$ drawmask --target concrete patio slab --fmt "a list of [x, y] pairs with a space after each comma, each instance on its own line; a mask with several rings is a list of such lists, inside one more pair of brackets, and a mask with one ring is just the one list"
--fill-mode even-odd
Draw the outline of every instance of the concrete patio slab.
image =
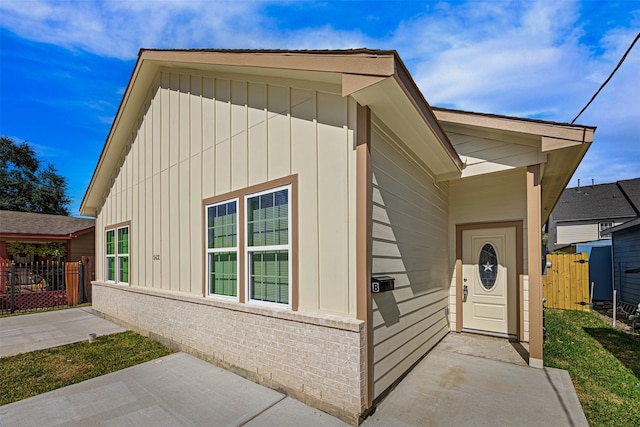
[[[0, 426], [126, 426], [298, 426], [345, 427], [346, 423], [274, 390], [268, 389], [185, 353], [177, 353], [117, 372], [0, 407]], [[448, 426], [452, 425], [493, 426], [588, 425], [568, 373], [562, 370], [529, 368], [525, 363], [527, 347], [506, 340], [478, 335], [450, 333], [430, 352], [378, 406], [376, 412], [363, 422], [363, 426]], [[79, 308], [0, 319], [0, 357], [85, 340], [90, 332], [100, 335], [126, 330], [116, 324], [92, 314], [90, 308]]]
[[78, 308], [52, 311], [0, 318], [0, 358], [27, 352], [55, 347], [89, 339], [87, 334], [94, 333], [98, 336], [126, 331], [126, 329], [110, 321], [94, 315], [90, 307]]
[[[517, 364], [491, 359], [494, 354], [505, 359], [508, 348], [495, 347], [509, 344], [506, 340], [489, 342], [494, 338], [451, 333], [409, 373], [406, 377], [379, 405], [376, 411], [362, 424], [367, 427], [380, 426], [582, 426], [589, 426], [567, 371], [549, 368], [539, 369], [524, 366], [516, 359]], [[474, 345], [460, 341], [481, 341], [479, 356], [467, 354]]]
[[298, 427], [302, 426], [311, 427], [343, 427], [347, 425], [341, 421], [319, 410], [310, 407], [292, 398], [287, 397], [243, 426], [250, 427]]

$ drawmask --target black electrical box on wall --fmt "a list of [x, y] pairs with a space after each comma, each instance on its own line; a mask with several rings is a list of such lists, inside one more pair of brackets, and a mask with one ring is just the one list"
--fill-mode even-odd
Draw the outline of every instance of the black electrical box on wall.
[[394, 285], [395, 279], [390, 276], [372, 276], [371, 281], [371, 293], [377, 293], [384, 292], [394, 290]]

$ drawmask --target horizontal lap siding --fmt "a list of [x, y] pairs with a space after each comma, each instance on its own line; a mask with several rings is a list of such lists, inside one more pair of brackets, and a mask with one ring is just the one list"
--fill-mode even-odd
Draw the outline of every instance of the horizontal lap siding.
[[595, 240], [599, 240], [599, 227], [598, 222], [583, 222], [579, 223], [575, 223], [571, 224], [567, 223], [563, 224], [559, 223], [557, 226], [557, 230], [556, 245], [571, 244], [571, 243], [592, 241]]
[[615, 286], [619, 291], [619, 299], [624, 302], [630, 303], [635, 305], [640, 303], [640, 273], [625, 273], [625, 271], [640, 268], [640, 225], [615, 233], [613, 241], [613, 251], [615, 275]]
[[[323, 85], [323, 91], [315, 90], [309, 82], [298, 82], [300, 87], [273, 84], [264, 77], [197, 75], [189, 72], [160, 72], [141, 111], [137, 127], [131, 130], [130, 143], [122, 157], [98, 218], [97, 258], [104, 258], [104, 227], [124, 221], [131, 221], [131, 285], [169, 290], [203, 296], [204, 266], [203, 250], [204, 240], [202, 200], [288, 175], [298, 174], [299, 194], [299, 308], [305, 310], [355, 315], [355, 283], [353, 269], [350, 265], [350, 246], [355, 237], [354, 212], [350, 197], [355, 179], [355, 152], [352, 148], [355, 102], [340, 96], [338, 86]], [[104, 278], [104, 262], [99, 260], [96, 278]]]
[[447, 286], [449, 274], [447, 246], [448, 209], [448, 186], [445, 182], [436, 186], [428, 174], [398, 150], [390, 134], [374, 126], [372, 134], [372, 145], [371, 156], [373, 180], [372, 243], [372, 275], [388, 275], [395, 278], [395, 291], [373, 294], [374, 396], [378, 396], [405, 372], [440, 340], [448, 331], [445, 309], [448, 304]]

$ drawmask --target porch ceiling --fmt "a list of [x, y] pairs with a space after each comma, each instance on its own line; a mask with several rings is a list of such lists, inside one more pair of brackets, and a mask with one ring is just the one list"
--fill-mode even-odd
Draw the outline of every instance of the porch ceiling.
[[[434, 108], [434, 113], [447, 132], [462, 133], [486, 140], [498, 140], [506, 143], [502, 156], [507, 156], [511, 152], [516, 155], [518, 147], [526, 146], [535, 148], [535, 155], [518, 156], [519, 163], [512, 163], [509, 167], [524, 167], [536, 164], [542, 164], [541, 196], [542, 222], [545, 223], [567, 184], [593, 141], [595, 127], [545, 121]], [[492, 172], [505, 169], [496, 167]]]

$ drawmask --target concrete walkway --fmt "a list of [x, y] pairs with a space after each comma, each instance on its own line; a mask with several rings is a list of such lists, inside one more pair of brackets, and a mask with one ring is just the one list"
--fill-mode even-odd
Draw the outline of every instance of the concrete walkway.
[[301, 426], [342, 427], [347, 426], [343, 422], [273, 390], [261, 386], [185, 353], [177, 353], [100, 377], [0, 407], [0, 426], [131, 426], [142, 427], [173, 426]]
[[31, 314], [0, 318], [0, 357], [4, 357], [27, 352], [44, 349], [86, 340], [89, 333], [94, 333], [98, 336], [125, 331], [126, 329], [114, 323], [94, 315], [90, 307], [50, 311]]
[[[275, 391], [259, 385], [184, 353], [177, 353], [120, 371], [0, 407], [0, 426], [64, 425], [69, 426], [302, 426], [345, 427], [340, 420]], [[536, 369], [525, 366], [526, 348], [502, 339], [466, 334], [449, 333], [378, 406], [376, 411], [362, 425], [367, 426], [589, 426], [567, 372], [550, 368]], [[93, 315], [89, 307], [0, 319], [0, 356], [5, 356], [85, 340], [91, 331], [100, 335], [125, 330], [118, 325]]]
[[[259, 385], [185, 353], [177, 353], [159, 359], [0, 407], [0, 426], [137, 426], [297, 426], [344, 427], [348, 425], [338, 419], [278, 392]], [[101, 335], [125, 331], [120, 325], [94, 315], [89, 307], [0, 318], [0, 357], [87, 340], [89, 332]]]

